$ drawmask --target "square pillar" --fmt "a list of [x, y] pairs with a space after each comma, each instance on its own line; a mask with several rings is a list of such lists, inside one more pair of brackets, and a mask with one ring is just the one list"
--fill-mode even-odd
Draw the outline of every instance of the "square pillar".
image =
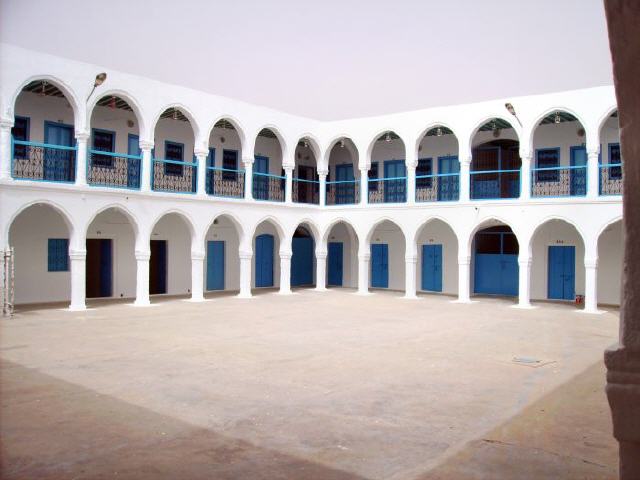
[[326, 179], [329, 171], [318, 171], [319, 181], [319, 206], [323, 208], [326, 204]]
[[205, 253], [202, 251], [191, 251], [191, 265], [192, 287], [191, 291], [192, 295], [190, 300], [194, 302], [200, 302], [204, 301], [204, 265]]
[[11, 130], [14, 124], [13, 119], [2, 119], [0, 122], [0, 180], [8, 180], [12, 178], [12, 162], [13, 156], [11, 136]]
[[459, 199], [462, 202], [466, 202], [470, 201], [470, 166], [473, 157], [469, 156], [465, 158], [461, 157], [460, 160], [460, 175], [459, 180], [460, 184]]
[[240, 290], [237, 298], [252, 298], [251, 287], [251, 272], [252, 252], [239, 251], [240, 267]]
[[588, 149], [587, 176], [587, 197], [593, 199], [598, 198], [599, 194], [600, 177], [599, 150], [599, 146], [597, 149]]
[[369, 273], [370, 253], [368, 250], [367, 252], [359, 253], [358, 256], [358, 295], [369, 295]]
[[326, 282], [327, 256], [327, 252], [316, 252], [316, 291], [326, 291]]
[[455, 301], [458, 303], [471, 303], [470, 296], [470, 256], [459, 256], [458, 261], [458, 266], [459, 270], [458, 277], [458, 299]]
[[404, 299], [417, 299], [416, 290], [417, 256], [415, 255], [406, 255], [405, 258], [405, 292]]
[[151, 179], [153, 175], [153, 168], [151, 154], [152, 150], [154, 146], [152, 142], [140, 141], [139, 143], [142, 155], [142, 162], [140, 174], [141, 175], [140, 182], [140, 188], [142, 192], [151, 192]]
[[290, 284], [291, 268], [291, 264], [292, 252], [280, 252], [280, 285], [279, 294], [284, 295], [288, 295], [292, 293]]
[[81, 186], [86, 186], [87, 184], [88, 152], [87, 147], [89, 136], [89, 134], [85, 132], [79, 132], [75, 134], [77, 150], [76, 153], [77, 156], [76, 161], [76, 173], [75, 184]]
[[285, 165], [283, 168], [285, 172], [286, 179], [285, 180], [285, 203], [290, 204], [293, 202], [293, 171], [296, 167], [289, 165]]
[[245, 200], [253, 200], [253, 194], [252, 190], [253, 182], [253, 173], [252, 168], [254, 159], [250, 157], [248, 158], [243, 158], [243, 161], [245, 173], [244, 177], [245, 179], [245, 187], [244, 196]]
[[136, 272], [136, 298], [134, 302], [134, 306], [150, 306], [149, 291], [149, 271], [150, 251], [136, 251], [135, 255], [137, 267]]
[[417, 164], [407, 164], [406, 168], [407, 180], [407, 204], [411, 205], [415, 204], [416, 190], [416, 172]]
[[521, 159], [522, 165], [520, 174], [521, 176], [521, 185], [520, 200], [527, 201], [531, 199], [531, 170], [532, 156], [529, 154], [525, 155], [521, 155]]
[[196, 192], [198, 196], [207, 196], [206, 187], [207, 165], [208, 151], [204, 150], [199, 150], [194, 152], [197, 160], [197, 188]]
[[81, 311], [86, 310], [86, 250], [71, 250], [69, 253], [70, 263], [71, 285], [71, 302], [69, 308], [72, 311]]
[[361, 177], [360, 178], [361, 185], [361, 189], [360, 204], [363, 205], [368, 205], [368, 167], [362, 168], [360, 170]]
[[592, 313], [596, 314], [598, 313], [603, 313], [597, 309], [597, 258], [585, 258], [585, 286], [584, 313]]
[[531, 267], [532, 261], [531, 257], [526, 257], [520, 258], [518, 259], [519, 269], [519, 301], [516, 307], [527, 309], [533, 308], [530, 302], [530, 289]]

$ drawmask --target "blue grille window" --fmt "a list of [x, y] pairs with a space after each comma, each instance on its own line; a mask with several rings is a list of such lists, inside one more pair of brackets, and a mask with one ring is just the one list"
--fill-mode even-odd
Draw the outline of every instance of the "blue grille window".
[[[419, 159], [416, 169], [416, 177], [432, 175], [432, 158], [426, 158], [424, 159]], [[432, 177], [426, 178], [416, 178], [416, 188], [430, 188], [432, 185]]]
[[[29, 118], [25, 117], [20, 117], [16, 116], [14, 122], [11, 132], [14, 140], [23, 141], [29, 141], [29, 127], [30, 125]], [[19, 159], [23, 159], [27, 158], [27, 150], [26, 145], [14, 145], [14, 158]]]
[[68, 239], [48, 239], [48, 272], [62, 272], [69, 271]]
[[[238, 152], [235, 150], [223, 150], [222, 167], [226, 170], [238, 170]], [[237, 177], [235, 172], [223, 171], [222, 176], [223, 180], [231, 180], [236, 181]]]
[[[115, 133], [105, 130], [93, 129], [92, 134], [92, 149], [96, 151], [101, 151], [113, 153], [115, 150]], [[106, 155], [94, 154], [92, 157], [92, 165], [98, 167], [113, 168], [113, 157]]]
[[[551, 149], [542, 149], [537, 151], [537, 168], [557, 168], [559, 165], [559, 149], [553, 148]], [[536, 181], [541, 182], [559, 182], [559, 170], [544, 170], [536, 172]]]
[[[609, 145], [609, 164], [621, 164], [622, 162], [620, 151], [620, 145], [617, 143]], [[622, 179], [622, 170], [620, 166], [615, 167], [609, 167], [609, 179]]]
[[[372, 180], [376, 180], [379, 178], [379, 174], [378, 163], [377, 162], [373, 163], [372, 162], [369, 172], [369, 179]], [[378, 182], [376, 181], [372, 181], [374, 182], [369, 182], [369, 191], [377, 191], [378, 189]]]
[[[165, 159], [168, 160], [183, 162], [184, 160], [184, 146], [183, 144], [167, 141], [165, 143]], [[182, 176], [183, 172], [183, 165], [174, 163], [170, 163], [166, 162], [164, 166], [165, 175]]]

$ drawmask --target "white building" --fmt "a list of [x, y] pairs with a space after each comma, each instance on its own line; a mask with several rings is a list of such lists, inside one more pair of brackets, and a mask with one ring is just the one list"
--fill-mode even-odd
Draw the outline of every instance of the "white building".
[[[622, 250], [621, 166], [615, 97], [612, 86], [428, 109], [353, 120], [322, 122], [4, 44], [0, 48], [0, 249], [14, 248], [15, 304], [69, 301], [71, 310], [85, 309], [86, 297], [130, 298], [137, 306], [149, 305], [151, 295], [189, 294], [197, 302], [207, 290], [239, 291], [240, 297], [250, 297], [254, 288], [274, 287], [287, 294], [293, 285], [354, 287], [362, 295], [375, 288], [395, 289], [412, 299], [421, 291], [448, 294], [464, 303], [476, 295], [490, 294], [515, 296], [520, 307], [530, 307], [530, 300], [572, 301], [584, 295], [584, 311], [597, 313], [597, 305], [619, 305]], [[91, 92], [96, 74], [107, 70], [107, 80]], [[508, 102], [514, 107], [517, 118], [504, 105]]]

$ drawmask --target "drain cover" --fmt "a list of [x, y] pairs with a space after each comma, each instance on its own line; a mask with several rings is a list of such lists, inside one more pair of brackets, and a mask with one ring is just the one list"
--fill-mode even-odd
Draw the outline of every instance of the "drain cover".
[[528, 364], [538, 364], [542, 362], [541, 360], [535, 358], [529, 357], [514, 357], [512, 361], [515, 363]]

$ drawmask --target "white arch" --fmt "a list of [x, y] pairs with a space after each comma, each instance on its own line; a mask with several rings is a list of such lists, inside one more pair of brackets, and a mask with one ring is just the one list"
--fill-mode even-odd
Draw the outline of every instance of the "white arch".
[[[399, 137], [399, 141], [402, 142], [402, 145], [405, 152], [405, 158], [406, 156], [406, 143], [400, 135], [394, 129], [390, 128], [386, 128], [380, 131], [374, 135], [367, 148], [366, 157], [367, 165], [370, 165], [372, 156], [376, 143], [381, 136], [387, 133], [393, 133]], [[405, 160], [406, 163], [406, 157]]]
[[286, 237], [286, 232], [282, 225], [278, 219], [272, 215], [268, 215], [263, 217], [252, 226], [251, 231], [250, 229], [251, 234], [250, 238], [252, 243], [258, 228], [262, 223], [270, 223], [275, 229], [278, 235], [280, 243], [281, 244], [283, 243]]
[[157, 225], [165, 216], [169, 215], [174, 214], [180, 217], [185, 223], [189, 231], [192, 242], [192, 247], [194, 242], [196, 242], [196, 230], [195, 223], [189, 214], [179, 209], [172, 208], [170, 209], [164, 210], [161, 214], [157, 215], [154, 219], [150, 224], [149, 235], [152, 234], [154, 229]]
[[[476, 233], [485, 228], [488, 228], [492, 226], [497, 226], [500, 224], [504, 225], [510, 228], [515, 236], [518, 242], [519, 249], [523, 246], [521, 241], [522, 235], [514, 228], [513, 224], [498, 216], [492, 215], [481, 220], [475, 224], [469, 235], [467, 235], [465, 252], [469, 255], [471, 254], [471, 246]], [[459, 236], [459, 241], [462, 241], [463, 237]], [[459, 253], [460, 255], [460, 248]]]
[[85, 238], [91, 225], [97, 218], [101, 214], [106, 212], [107, 210], [114, 209], [118, 210], [121, 213], [128, 219], [134, 231], [134, 234], [136, 241], [140, 233], [140, 226], [137, 217], [125, 206], [119, 203], [111, 203], [101, 208], [91, 215], [86, 223], [84, 230]]
[[205, 140], [208, 146], [210, 139], [211, 135], [215, 126], [219, 121], [223, 120], [227, 121], [232, 124], [236, 131], [240, 142], [242, 153], [244, 153], [247, 147], [246, 142], [246, 136], [245, 131], [240, 121], [235, 117], [226, 113], [215, 118], [213, 122], [209, 124], [206, 131], [207, 133]]
[[439, 215], [428, 215], [424, 220], [420, 221], [418, 228], [414, 232], [412, 243], [411, 247], [412, 253], [417, 253], [417, 243], [419, 238], [422, 233], [429, 225], [439, 221], [446, 225], [451, 231], [459, 244], [460, 240], [459, 236], [455, 228], [443, 217]]
[[389, 222], [396, 226], [401, 232], [403, 236], [403, 239], [405, 243], [405, 251], [406, 249], [407, 235], [401, 225], [391, 218], [386, 216], [380, 218], [374, 222], [368, 231], [367, 235], [364, 237], [366, 245], [369, 245], [371, 242], [371, 238], [378, 226], [385, 222]]
[[622, 214], [611, 219], [601, 226], [597, 232], [596, 237], [596, 248], [601, 236], [607, 228], [617, 223], [622, 221], [623, 217]]
[[158, 123], [163, 113], [167, 110], [173, 108], [178, 110], [188, 118], [194, 137], [194, 149], [198, 149], [198, 144], [200, 131], [199, 126], [195, 119], [195, 116], [187, 107], [180, 103], [173, 103], [168, 105], [167, 105], [160, 109], [153, 118], [149, 132], [151, 142], [155, 142], [155, 132]]
[[467, 147], [470, 149], [467, 153], [470, 157], [472, 152], [473, 146], [473, 141], [478, 132], [481, 127], [492, 120], [497, 119], [501, 120], [509, 124], [515, 133], [519, 143], [521, 142], [522, 132], [519, 128], [510, 121], [506, 116], [500, 115], [490, 115], [492, 116], [483, 117], [483, 119], [475, 123], [473, 128], [467, 140], [468, 140]]
[[581, 115], [577, 114], [574, 110], [567, 107], [557, 107], [547, 108], [534, 119], [530, 126], [531, 128], [529, 137], [527, 140], [527, 152], [533, 152], [534, 136], [543, 119], [549, 115], [556, 112], [568, 113], [575, 117], [577, 120], [585, 130], [585, 139], [590, 137], [589, 136], [588, 124], [584, 120]]
[[204, 231], [203, 242], [205, 239], [206, 235], [213, 226], [215, 221], [222, 217], [228, 218], [230, 220], [234, 227], [238, 236], [239, 242], [239, 246], [242, 245], [245, 238], [245, 233], [241, 222], [235, 214], [228, 211], [222, 211], [224, 212], [217, 213], [205, 227]]
[[301, 226], [308, 229], [312, 236], [316, 245], [317, 246], [321, 239], [320, 229], [315, 221], [314, 221], [308, 217], [299, 220], [290, 232], [289, 238], [292, 239], [296, 229]]
[[532, 254], [533, 243], [537, 234], [541, 231], [542, 228], [550, 222], [555, 221], [560, 221], [565, 223], [573, 227], [576, 231], [582, 242], [585, 249], [585, 255], [587, 250], [587, 238], [584, 234], [580, 227], [573, 221], [565, 217], [557, 215], [550, 215], [538, 222], [531, 232], [531, 234], [528, 239], [527, 252], [530, 258]]
[[255, 146], [258, 140], [260, 132], [265, 129], [270, 130], [276, 137], [278, 141], [281, 150], [282, 158], [282, 165], [284, 166], [286, 163], [288, 152], [288, 148], [283, 136], [279, 129], [272, 124], [266, 124], [257, 130], [255, 136], [253, 143], [253, 149], [255, 152]]
[[120, 98], [127, 102], [127, 103], [132, 109], [138, 123], [139, 138], [143, 139], [148, 137], [148, 133], [146, 129], [145, 118], [141, 107], [137, 100], [130, 94], [120, 89], [110, 89], [95, 96], [87, 108], [86, 117], [86, 125], [91, 129], [91, 119], [98, 102], [105, 97], [115, 96]]
[[[341, 134], [334, 137], [328, 142], [323, 155], [324, 160], [324, 164], [328, 170], [330, 163], [331, 153], [333, 149], [342, 138], [345, 142], [345, 148], [349, 149], [353, 146], [353, 151], [350, 150], [351, 157], [356, 156], [352, 160], [354, 166], [354, 170], [357, 170], [359, 159], [359, 152], [354, 140], [345, 134]], [[349, 147], [349, 141], [352, 144]]]
[[327, 166], [321, 164], [322, 158], [321, 154], [320, 143], [318, 139], [313, 134], [309, 133], [303, 133], [297, 137], [298, 139], [296, 142], [296, 149], [298, 142], [304, 138], [308, 139], [315, 161], [316, 165], [318, 171], [321, 171], [321, 166]]
[[600, 117], [598, 120], [597, 128], [598, 138], [600, 138], [602, 130], [606, 121], [610, 118], [612, 114], [618, 111], [618, 109], [617, 105], [612, 105], [607, 111], [607, 113]]
[[450, 130], [458, 143], [458, 149], [460, 149], [460, 143], [458, 139], [458, 136], [453, 128], [449, 124], [445, 122], [437, 121], [429, 124], [419, 132], [416, 138], [415, 147], [415, 157], [418, 158], [419, 154], [419, 147], [426, 135], [431, 129], [439, 127], [444, 127]]
[[[11, 229], [16, 219], [24, 212], [30, 208], [35, 206], [42, 205], [48, 206], [58, 213], [62, 218], [69, 232], [70, 239], [75, 239], [80, 230], [75, 225], [72, 215], [61, 205], [48, 199], [38, 199], [22, 205], [18, 208], [10, 215], [9, 220], [6, 225], [6, 229], [4, 233], [5, 244], [10, 245], [10, 235]], [[72, 243], [71, 247], [76, 248], [76, 245]]]

